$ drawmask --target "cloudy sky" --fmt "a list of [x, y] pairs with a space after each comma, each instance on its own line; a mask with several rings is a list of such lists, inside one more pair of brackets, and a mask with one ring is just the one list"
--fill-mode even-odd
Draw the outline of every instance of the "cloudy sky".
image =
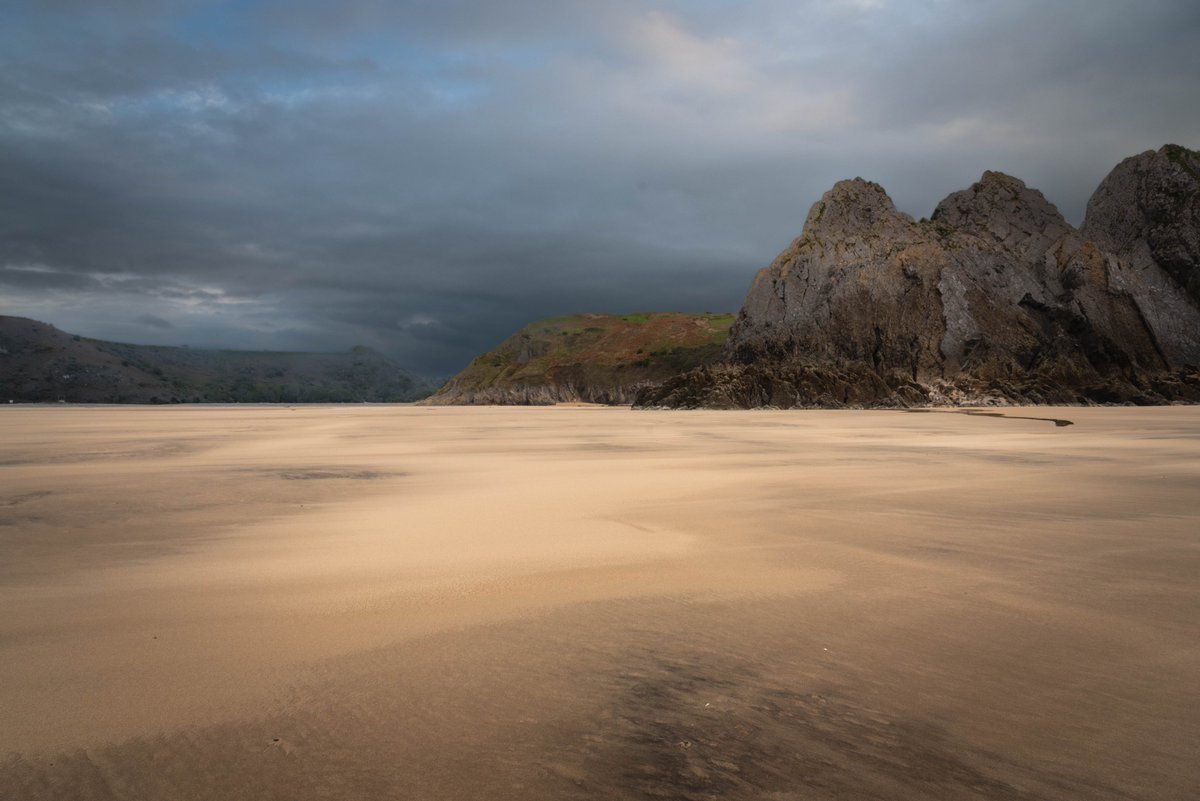
[[903, 211], [926, 217], [940, 198], [997, 168], [1040, 188], [1076, 223], [1098, 181], [1122, 157], [1172, 142], [1200, 148], [1200, 5], [1193, 0], [585, 0], [339, 0], [226, 0], [6, 0], [0, 7], [0, 312], [35, 317], [84, 335], [146, 343], [333, 350], [366, 343], [425, 373], [450, 373], [531, 319], [577, 311], [736, 310], [754, 273], [798, 234], [809, 206], [837, 179], [858, 175], [882, 182]]

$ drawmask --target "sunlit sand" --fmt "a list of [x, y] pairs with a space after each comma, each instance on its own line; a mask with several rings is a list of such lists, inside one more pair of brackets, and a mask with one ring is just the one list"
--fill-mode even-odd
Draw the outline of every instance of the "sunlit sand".
[[836, 798], [1191, 799], [1200, 780], [1200, 408], [1002, 409], [1001, 415], [872, 411], [653, 412], [591, 408], [262, 407], [0, 408], [0, 799], [399, 798]]

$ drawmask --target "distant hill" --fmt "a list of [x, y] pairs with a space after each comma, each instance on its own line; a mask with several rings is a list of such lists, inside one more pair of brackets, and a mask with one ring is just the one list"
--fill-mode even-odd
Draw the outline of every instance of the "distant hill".
[[508, 338], [496, 348], [480, 356], [427, 400], [427, 404], [547, 404], [576, 401], [616, 404], [630, 403], [639, 389], [715, 360], [720, 354], [735, 316], [731, 314], [648, 313], [623, 315], [583, 314], [542, 320], [528, 325]]
[[0, 316], [0, 403], [10, 400], [21, 402], [142, 403], [213, 402], [396, 402], [421, 399], [434, 388], [369, 348], [357, 347], [346, 353], [315, 353], [215, 350], [115, 343], [68, 334], [51, 325], [20, 317]]

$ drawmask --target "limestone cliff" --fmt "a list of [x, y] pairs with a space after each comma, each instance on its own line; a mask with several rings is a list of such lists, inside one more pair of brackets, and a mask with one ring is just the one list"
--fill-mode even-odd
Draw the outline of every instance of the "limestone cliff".
[[1125, 160], [1107, 176], [1090, 200], [1081, 234], [1121, 259], [1113, 277], [1127, 290], [1155, 331], [1166, 354], [1174, 363], [1200, 364], [1200, 242], [1200, 154], [1172, 144]]
[[839, 182], [811, 208], [801, 236], [755, 278], [719, 362], [677, 377], [639, 394], [639, 405], [742, 407], [763, 406], [879, 406], [939, 403], [1002, 403], [1159, 402], [1200, 399], [1200, 307], [1187, 290], [1196, 277], [1195, 153], [1169, 147], [1120, 165], [1096, 193], [1083, 232], [1075, 230], [1042, 194], [1010, 176], [988, 171], [976, 184], [941, 201], [929, 220], [917, 221], [898, 211], [880, 185], [860, 179]]

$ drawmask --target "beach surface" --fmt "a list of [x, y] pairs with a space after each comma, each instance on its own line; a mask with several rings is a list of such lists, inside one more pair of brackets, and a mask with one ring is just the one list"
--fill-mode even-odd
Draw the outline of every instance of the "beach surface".
[[999, 410], [670, 412], [581, 407], [258, 406], [88, 407], [0, 407], [0, 798], [5, 799], [827, 799], [1197, 799], [1200, 784], [1200, 408], [1016, 408]]

